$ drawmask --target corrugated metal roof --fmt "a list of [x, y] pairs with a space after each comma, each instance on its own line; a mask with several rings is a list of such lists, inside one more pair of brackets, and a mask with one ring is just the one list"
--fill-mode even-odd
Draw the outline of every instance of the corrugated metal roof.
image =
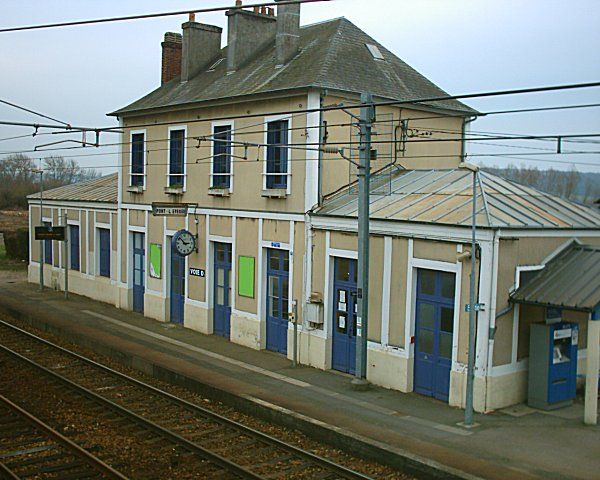
[[[75, 201], [90, 202], [117, 203], [118, 199], [118, 174], [113, 174], [97, 178], [44, 191], [43, 198], [47, 200]], [[38, 193], [27, 196], [29, 200], [39, 199], [41, 194]]]
[[[371, 184], [371, 218], [378, 219], [470, 226], [472, 211], [472, 173], [464, 168], [447, 170], [397, 170], [389, 174], [383, 173], [373, 177]], [[477, 183], [477, 227], [492, 228], [600, 229], [600, 213], [596, 210], [480, 170]], [[355, 186], [350, 186], [326, 199], [323, 205], [314, 215], [358, 217], [358, 200]]]
[[518, 303], [534, 304], [592, 312], [600, 305], [600, 247], [572, 244], [546, 264], [545, 268], [529, 279], [527, 283], [511, 295], [511, 301]]
[[[131, 104], [110, 114], [120, 116], [154, 109], [190, 105], [200, 102], [262, 93], [281, 92], [295, 89], [318, 88], [339, 91], [360, 93], [368, 91], [377, 97], [403, 101], [415, 99], [448, 96], [445, 92], [345, 18], [339, 18], [302, 27], [300, 31], [300, 51], [284, 68], [278, 68], [275, 39], [234, 72], [227, 72], [227, 62], [222, 62], [209, 72], [209, 66], [219, 59], [213, 58], [206, 68], [189, 81], [182, 83], [178, 77]], [[475, 114], [475, 110], [456, 100], [429, 102], [431, 106], [454, 111], [460, 114]], [[375, 60], [365, 45], [375, 45], [380, 51], [386, 61]], [[227, 47], [219, 53], [220, 58], [226, 58]]]

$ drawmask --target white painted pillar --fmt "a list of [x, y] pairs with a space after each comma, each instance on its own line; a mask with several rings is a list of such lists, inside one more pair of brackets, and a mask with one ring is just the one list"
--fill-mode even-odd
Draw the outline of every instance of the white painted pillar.
[[[587, 356], [586, 362], [587, 366], [586, 378], [585, 399], [584, 423], [588, 425], [596, 425], [598, 420], [598, 378], [600, 371], [600, 319], [594, 320], [591, 314], [588, 323]], [[598, 314], [594, 316], [597, 318]]]

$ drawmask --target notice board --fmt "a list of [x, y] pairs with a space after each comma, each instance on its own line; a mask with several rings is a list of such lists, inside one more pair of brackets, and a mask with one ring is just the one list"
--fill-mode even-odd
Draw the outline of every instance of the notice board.
[[255, 280], [255, 257], [239, 256], [238, 259], [238, 294], [245, 297], [254, 298]]
[[162, 244], [150, 244], [150, 277], [159, 279], [161, 278], [162, 260]]

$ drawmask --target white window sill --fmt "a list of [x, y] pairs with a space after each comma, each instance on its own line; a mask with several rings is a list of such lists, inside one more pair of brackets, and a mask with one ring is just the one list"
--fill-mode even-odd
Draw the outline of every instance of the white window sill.
[[231, 192], [229, 187], [212, 187], [208, 189], [208, 195], [222, 197], [227, 197], [231, 196]]
[[126, 189], [128, 193], [139, 194], [143, 193], [144, 189], [143, 185], [138, 185], [140, 186], [130, 186]]
[[172, 187], [166, 186], [168, 187], [164, 187], [164, 193], [167, 195], [183, 195], [184, 191], [184, 187]]
[[279, 189], [275, 188], [273, 189], [266, 189], [262, 190], [261, 196], [267, 198], [285, 198], [288, 196], [287, 189]]

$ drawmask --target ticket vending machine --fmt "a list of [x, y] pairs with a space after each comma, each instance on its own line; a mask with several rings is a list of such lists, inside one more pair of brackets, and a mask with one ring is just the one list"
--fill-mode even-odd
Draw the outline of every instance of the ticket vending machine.
[[549, 410], [571, 405], [576, 394], [577, 357], [578, 349], [578, 324], [561, 322], [552, 324], [531, 324], [530, 336], [529, 376], [528, 389], [528, 403], [531, 407]]

